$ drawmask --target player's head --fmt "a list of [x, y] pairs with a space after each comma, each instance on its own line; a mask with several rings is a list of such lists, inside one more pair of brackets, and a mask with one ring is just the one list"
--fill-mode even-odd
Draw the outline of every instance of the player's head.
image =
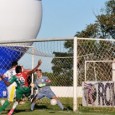
[[22, 66], [16, 66], [15, 70], [17, 74], [18, 73], [22, 72]]
[[12, 63], [12, 67], [15, 66], [19, 65], [18, 64], [18, 62], [17, 61], [13, 61]]
[[42, 73], [42, 70], [40, 69], [36, 69], [36, 72], [38, 72]]
[[36, 72], [38, 77], [42, 76], [42, 70], [40, 69], [36, 69]]

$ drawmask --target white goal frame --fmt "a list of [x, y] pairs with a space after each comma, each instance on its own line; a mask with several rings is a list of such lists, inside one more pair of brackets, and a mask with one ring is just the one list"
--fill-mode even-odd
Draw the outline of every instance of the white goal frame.
[[[85, 81], [87, 81], [86, 75], [87, 73], [87, 63], [93, 63], [93, 64], [102, 62], [106, 63], [111, 62], [115, 63], [114, 62], [113, 60], [88, 60], [86, 61], [85, 62]], [[95, 81], [97, 81], [96, 72], [95, 73]], [[94, 72], [95, 70], [95, 64], [94, 66]]]
[[[78, 97], [77, 92], [78, 82], [77, 84], [78, 79], [77, 70], [77, 56], [78, 58], [77, 53], [77, 37], [71, 37], [67, 38], [58, 38], [44, 39], [37, 39], [23, 40], [9, 41], [4, 41], [0, 42], [0, 45], [4, 44], [4, 45], [8, 44], [23, 43], [39, 42], [48, 41], [58, 41], [69, 40], [73, 40], [73, 110], [75, 113], [78, 109], [78, 104], [77, 106], [78, 102], [78, 98], [77, 100]], [[32, 69], [34, 65], [34, 55], [32, 55]], [[34, 48], [33, 46], [26, 46], [28, 47], [35, 49]], [[25, 46], [21, 46], [21, 47], [25, 47]], [[10, 46], [12, 46], [11, 44]]]

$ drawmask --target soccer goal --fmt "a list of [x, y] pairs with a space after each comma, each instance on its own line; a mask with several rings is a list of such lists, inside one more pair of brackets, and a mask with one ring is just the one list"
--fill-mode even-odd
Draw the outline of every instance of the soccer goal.
[[[72, 38], [54, 38], [52, 39], [44, 39], [46, 40], [40, 39], [36, 40], [34, 39], [27, 41], [12, 41], [0, 43], [0, 47], [3, 48], [5, 48], [6, 54], [9, 52], [9, 58], [13, 60], [14, 60], [13, 56], [15, 53], [16, 60], [18, 60], [20, 65], [23, 65], [25, 68], [29, 69], [34, 67], [37, 63], [40, 58], [42, 61], [42, 65], [40, 66], [40, 70], [41, 68], [43, 72], [43, 75], [48, 77], [52, 82], [51, 84], [51, 88], [56, 95], [65, 107], [70, 108], [68, 109], [73, 110], [74, 104], [73, 105], [74, 100], [73, 81], [73, 45], [74, 39]], [[49, 106], [50, 102], [50, 100], [45, 98], [43, 99], [41, 99], [38, 103], [38, 105], [44, 105]], [[4, 63], [7, 58], [5, 59], [3, 59], [3, 63], [2, 66], [6, 67]], [[36, 79], [36, 75], [34, 75], [35, 80]], [[30, 44], [31, 42], [31, 46], [26, 44]], [[10, 52], [12, 51], [13, 53]], [[8, 69], [7, 67], [6, 70]]]
[[[114, 60], [87, 60], [89, 61], [85, 61], [85, 81], [112, 81], [114, 78], [113, 71], [114, 73], [113, 69], [114, 71]], [[106, 70], [108, 71], [105, 71]]]
[[100, 108], [107, 107], [113, 107], [115, 106], [114, 102], [115, 80], [115, 74], [114, 70], [115, 66], [115, 62], [114, 60], [115, 56], [114, 52], [115, 46], [115, 40], [107, 39], [81, 38], [77, 38], [77, 71], [78, 85], [81, 86], [82, 86], [82, 92], [83, 90], [82, 97], [82, 102], [83, 106], [90, 107], [92, 107], [92, 109], [95, 107], [102, 107]]
[[[115, 74], [114, 67], [115, 69], [115, 62], [112, 60], [94, 60], [96, 61], [92, 60], [88, 60], [90, 61], [85, 61], [85, 81], [83, 83], [84, 90], [83, 93], [84, 91], [83, 104], [85, 106], [96, 106], [94, 107], [100, 106], [104, 107], [105, 106], [114, 106], [113, 102], [114, 100], [114, 96], [113, 91], [114, 93], [114, 88]], [[107, 101], [109, 100], [110, 102]], [[108, 103], [110, 104], [107, 104]]]
[[[2, 64], [0, 70], [3, 66], [3, 68], [7, 67], [7, 63], [11, 61], [7, 60], [8, 59], [13, 59], [14, 61], [13, 55], [15, 54], [15, 57], [22, 56], [18, 58], [20, 64], [25, 66], [23, 67], [28, 68], [34, 67], [39, 59], [43, 60], [42, 61], [42, 66], [41, 64], [40, 68], [43, 72], [43, 75], [48, 76], [51, 81], [52, 81], [51, 86], [51, 88], [60, 100], [64, 106], [74, 111], [77, 111], [79, 106], [81, 105], [94, 107], [98, 105], [98, 107], [108, 107], [114, 106], [114, 100], [113, 96], [114, 92], [114, 69], [112, 66], [114, 62], [115, 55], [114, 51], [115, 47], [115, 40], [105, 39], [83, 38], [79, 38], [73, 37], [75, 38], [61, 38], [39, 39], [35, 39], [23, 41], [11, 41], [2, 43], [1, 41], [0, 46], [0, 48], [4, 48], [1, 50], [3, 53], [4, 49], [5, 48], [1, 45], [3, 44], [10, 44], [9, 48], [10, 50], [6, 50], [6, 54], [9, 54], [7, 59], [3, 60], [4, 64]], [[44, 105], [49, 106], [50, 102], [48, 99], [44, 98], [38, 102], [38, 105]], [[27, 44], [31, 44], [31, 47], [26, 48]], [[23, 45], [23, 47], [17, 46], [17, 44], [22, 45]], [[1, 51], [0, 53], [0, 58], [1, 60], [2, 55]], [[11, 49], [15, 52], [12, 53], [10, 51]], [[83, 103], [81, 99], [85, 101]], [[30, 57], [34, 56], [34, 58]], [[14, 43], [15, 47], [13, 45]], [[36, 78], [36, 76], [33, 77]], [[80, 97], [80, 99], [77, 98]]]

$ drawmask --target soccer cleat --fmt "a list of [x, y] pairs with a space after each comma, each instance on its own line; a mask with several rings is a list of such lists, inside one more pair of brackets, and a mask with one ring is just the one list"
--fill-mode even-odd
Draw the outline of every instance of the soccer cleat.
[[14, 109], [11, 109], [9, 113], [8, 114], [8, 115], [12, 115], [14, 111]]

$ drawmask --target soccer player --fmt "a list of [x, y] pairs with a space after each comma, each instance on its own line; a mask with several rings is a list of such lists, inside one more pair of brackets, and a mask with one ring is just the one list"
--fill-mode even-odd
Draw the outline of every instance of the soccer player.
[[[31, 77], [32, 76], [27, 73], [31, 70], [27, 69], [24, 69], [23, 66], [21, 66], [22, 70], [21, 75], [24, 79], [25, 83], [24, 82], [24, 86], [29, 87], [30, 85], [29, 81], [28, 83], [28, 78], [32, 79], [31, 78]], [[19, 100], [21, 101], [18, 103], [16, 100], [14, 103], [11, 110], [8, 112], [8, 115], [12, 115], [15, 109], [18, 104], [24, 104], [24, 101]], [[17, 74], [17, 76], [20, 76], [20, 74]]]
[[[15, 92], [16, 88], [15, 90], [16, 86], [16, 83], [14, 81], [14, 83], [7, 87], [8, 96], [8, 100], [9, 102], [13, 102], [15, 96]], [[15, 69], [18, 64], [17, 61], [13, 61], [15, 62], [12, 62], [12, 66], [11, 67], [3, 76], [8, 78], [8, 82], [9, 80], [12, 76], [16, 74]]]
[[[16, 87], [16, 100], [14, 108], [15, 109], [23, 96], [24, 95], [29, 96], [31, 92], [31, 87], [25, 86], [26, 82], [25, 78], [23, 74], [23, 70], [22, 66], [17, 66], [16, 69], [16, 75], [12, 76], [10, 80], [9, 81], [9, 82], [4, 79], [2, 75], [1, 78], [5, 83], [8, 87], [10, 85], [15, 82], [16, 82], [17, 86]], [[27, 77], [28, 76], [31, 75], [41, 64], [42, 63], [41, 60], [39, 60], [37, 66], [33, 69], [25, 73]], [[5, 109], [9, 104], [10, 103], [6, 100], [4, 104], [3, 104], [1, 108], [0, 106], [0, 111], [1, 113], [4, 109], [5, 111]], [[9, 114], [10, 115], [12, 115], [14, 111], [13, 108]]]
[[48, 80], [50, 79], [46, 76], [42, 76], [42, 70], [40, 69], [38, 69], [36, 70], [37, 78], [34, 83], [35, 83], [35, 87], [38, 89], [38, 93], [34, 98], [31, 105], [31, 111], [35, 110], [34, 109], [35, 104], [37, 100], [39, 100], [44, 97], [46, 97], [50, 99], [56, 99], [57, 101], [57, 105], [63, 110], [65, 110], [64, 106], [62, 104], [58, 99], [54, 93], [51, 89], [49, 85], [50, 85], [51, 81], [52, 80]]

